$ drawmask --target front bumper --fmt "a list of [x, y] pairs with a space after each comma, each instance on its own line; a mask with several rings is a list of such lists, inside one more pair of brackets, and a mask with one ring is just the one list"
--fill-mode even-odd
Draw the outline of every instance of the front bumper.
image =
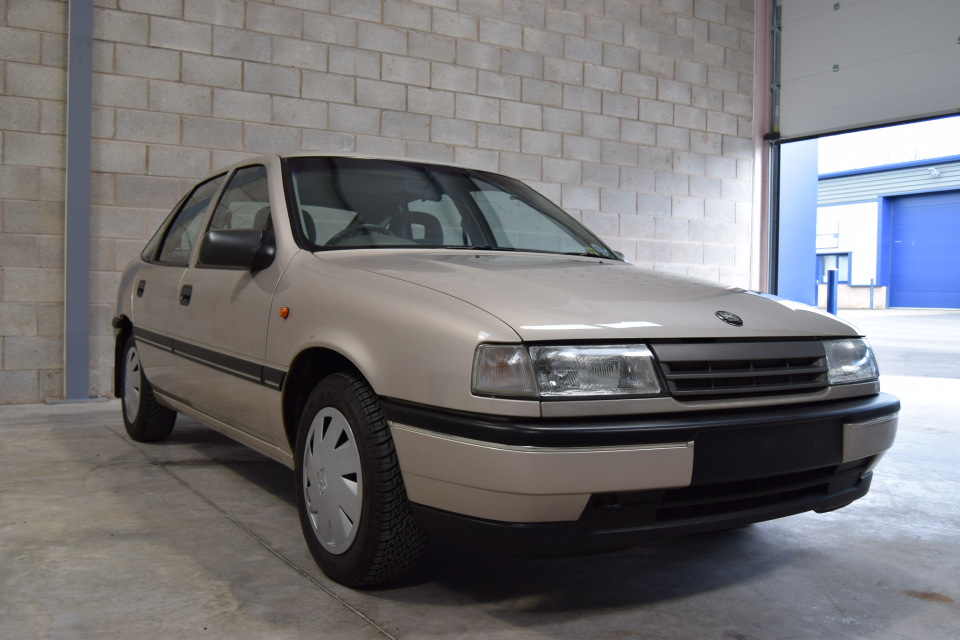
[[385, 400], [384, 407], [393, 435], [407, 491], [421, 525], [430, 530], [482, 546], [506, 551], [560, 553], [621, 547], [651, 537], [737, 526], [811, 510], [826, 511], [844, 506], [868, 492], [872, 468], [895, 438], [899, 401], [888, 393], [848, 400], [757, 409], [581, 420], [522, 420], [452, 413]]

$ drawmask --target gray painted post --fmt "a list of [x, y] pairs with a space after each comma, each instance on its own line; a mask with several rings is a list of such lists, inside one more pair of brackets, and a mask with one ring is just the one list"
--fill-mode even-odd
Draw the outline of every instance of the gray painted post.
[[92, 85], [93, 17], [94, 0], [70, 0], [69, 5], [66, 186], [65, 211], [65, 290], [64, 305], [65, 395], [67, 400], [89, 400], [90, 336], [89, 326], [90, 304], [90, 193]]

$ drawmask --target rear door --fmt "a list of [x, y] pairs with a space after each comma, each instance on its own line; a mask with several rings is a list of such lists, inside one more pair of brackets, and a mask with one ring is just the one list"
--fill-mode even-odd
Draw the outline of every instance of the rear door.
[[145, 252], [146, 264], [142, 267], [134, 284], [132, 307], [134, 330], [146, 376], [157, 391], [181, 401], [188, 401], [192, 389], [183, 379], [181, 373], [182, 361], [175, 355], [173, 346], [180, 333], [180, 287], [182, 278], [186, 272], [207, 212], [226, 181], [226, 174], [221, 174], [200, 184], [179, 204], [164, 227], [158, 232], [156, 246], [152, 241]]

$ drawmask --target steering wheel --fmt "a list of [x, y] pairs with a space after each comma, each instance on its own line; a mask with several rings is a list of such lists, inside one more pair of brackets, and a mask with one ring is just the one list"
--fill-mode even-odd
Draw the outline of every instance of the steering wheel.
[[369, 223], [348, 227], [337, 233], [326, 242], [324, 246], [330, 246], [335, 245], [344, 240], [363, 233], [370, 235], [373, 233], [395, 237], [400, 237], [385, 226]]

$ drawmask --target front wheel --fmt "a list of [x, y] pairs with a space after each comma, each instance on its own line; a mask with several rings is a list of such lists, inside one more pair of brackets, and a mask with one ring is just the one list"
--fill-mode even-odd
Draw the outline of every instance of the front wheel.
[[140, 442], [152, 442], [162, 440], [170, 436], [178, 413], [157, 403], [151, 386], [144, 373], [134, 336], [130, 335], [127, 339], [124, 348], [121, 374], [122, 404], [122, 412], [126, 431], [133, 440]]
[[426, 536], [415, 522], [410, 509], [392, 439], [377, 396], [363, 380], [353, 375], [340, 373], [324, 378], [308, 397], [299, 425], [295, 465], [296, 493], [301, 524], [307, 545], [316, 562], [329, 577], [347, 586], [368, 586], [398, 578], [410, 571], [419, 559], [426, 544]]

